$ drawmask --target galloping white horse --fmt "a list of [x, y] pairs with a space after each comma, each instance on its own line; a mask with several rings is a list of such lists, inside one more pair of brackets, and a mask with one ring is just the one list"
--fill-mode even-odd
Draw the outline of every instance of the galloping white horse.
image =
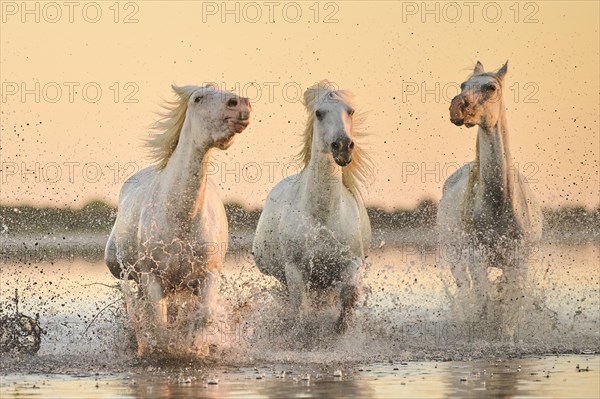
[[472, 75], [461, 86], [461, 93], [452, 100], [450, 108], [450, 118], [452, 123], [458, 126], [464, 125], [469, 128], [478, 125], [475, 161], [462, 167], [446, 180], [437, 218], [441, 242], [456, 247], [458, 255], [467, 253], [468, 259], [452, 259], [452, 272], [460, 290], [471, 290], [475, 295], [475, 301], [486, 302], [489, 285], [488, 267], [493, 266], [503, 270], [501, 301], [510, 302], [523, 295], [521, 291], [526, 275], [526, 269], [523, 261], [529, 247], [541, 237], [542, 227], [542, 217], [540, 208], [523, 175], [516, 170], [510, 155], [508, 139], [508, 128], [502, 93], [504, 79], [507, 71], [507, 62], [496, 72], [486, 73], [481, 63], [477, 62]]
[[167, 113], [154, 125], [156, 133], [149, 143], [157, 163], [138, 172], [126, 181], [120, 192], [118, 215], [106, 247], [105, 261], [114, 276], [123, 280], [122, 289], [128, 287], [127, 279], [134, 280], [138, 286], [138, 298], [129, 298], [128, 308], [132, 318], [139, 318], [135, 324], [139, 354], [144, 355], [167, 350], [168, 344], [167, 321], [176, 315], [166, 314], [173, 309], [163, 299], [182, 290], [195, 294], [199, 299], [197, 306], [189, 305], [175, 309], [178, 321], [185, 316], [189, 322], [208, 322], [215, 290], [215, 279], [222, 265], [228, 242], [228, 227], [224, 206], [217, 193], [216, 185], [207, 177], [208, 162], [212, 148], [227, 149], [232, 145], [236, 133], [240, 133], [248, 126], [251, 107], [248, 99], [218, 90], [215, 86], [198, 87], [194, 86], [173, 87], [178, 99], [165, 106]]
[[358, 128], [360, 118], [355, 116], [352, 95], [348, 91], [331, 90], [329, 82], [323, 81], [304, 92], [304, 101], [308, 114], [300, 158], [304, 168], [299, 174], [286, 178], [275, 186], [269, 194], [258, 224], [253, 246], [254, 258], [259, 269], [265, 274], [273, 276], [288, 288], [292, 304], [302, 317], [307, 315], [308, 290], [322, 292], [328, 288], [339, 287], [342, 301], [341, 312], [335, 328], [342, 333], [347, 327], [358, 297], [358, 272], [364, 261], [371, 243], [371, 228], [360, 190], [372, 174], [372, 166], [364, 151], [354, 140], [360, 135]]

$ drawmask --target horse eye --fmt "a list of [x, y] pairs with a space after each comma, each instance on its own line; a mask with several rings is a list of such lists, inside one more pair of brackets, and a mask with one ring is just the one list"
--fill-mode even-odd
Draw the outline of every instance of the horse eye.
[[195, 97], [194, 101], [195, 103], [199, 103], [201, 100], [202, 98], [203, 100], [203, 96], [198, 96], [196, 97]]
[[353, 116], [355, 112], [355, 110], [353, 109], [349, 109], [348, 111], [348, 115], [351, 116]]
[[485, 87], [484, 85], [484, 90], [491, 92], [495, 91], [496, 89], [497, 88], [493, 85], [486, 85]]
[[318, 110], [317, 110], [315, 114], [318, 120], [322, 120], [324, 113], [322, 111]]

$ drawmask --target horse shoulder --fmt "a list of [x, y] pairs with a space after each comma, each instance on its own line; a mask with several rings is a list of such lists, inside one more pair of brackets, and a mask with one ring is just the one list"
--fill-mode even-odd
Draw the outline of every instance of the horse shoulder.
[[298, 183], [300, 179], [300, 175], [296, 174], [288, 177], [282, 180], [276, 185], [272, 189], [268, 196], [268, 200], [275, 201], [279, 201], [288, 197], [290, 193], [294, 192], [294, 186]]
[[124, 182], [119, 194], [119, 204], [120, 204], [126, 201], [133, 195], [140, 191], [145, 190], [149, 190], [152, 182], [157, 174], [156, 166], [152, 165], [142, 169], [137, 172], [131, 176]]
[[453, 234], [459, 232], [462, 228], [462, 223], [464, 207], [469, 205], [465, 203], [468, 195], [469, 185], [469, 181], [473, 164], [469, 163], [464, 165], [447, 178], [443, 186], [442, 197], [439, 203], [437, 215], [437, 221], [438, 231], [442, 234], [449, 233]]
[[294, 190], [294, 186], [298, 179], [298, 174], [287, 178], [275, 185], [268, 195], [260, 217], [257, 226], [253, 243], [253, 253], [256, 265], [265, 274], [274, 276], [284, 283], [285, 279], [283, 269], [283, 264], [280, 256], [281, 252], [281, 247], [279, 243], [281, 236], [281, 230], [285, 228], [282, 224], [288, 219], [283, 216], [288, 215]]
[[217, 236], [213, 238], [218, 240], [222, 246], [226, 248], [228, 241], [228, 221], [224, 205], [219, 194], [219, 188], [212, 178], [207, 178], [207, 185], [205, 201], [205, 212], [202, 213], [202, 217], [209, 218], [209, 220], [199, 221], [200, 224], [205, 224], [207, 221], [211, 227], [211, 231]]
[[123, 267], [136, 262], [137, 250], [137, 237], [139, 222], [142, 213], [143, 203], [140, 199], [145, 197], [139, 193], [150, 189], [151, 183], [156, 173], [153, 165], [137, 172], [126, 180], [120, 190], [119, 195], [117, 216], [106, 245], [105, 252], [105, 261], [110, 271], [115, 277], [120, 278]]
[[466, 187], [473, 166], [472, 162], [464, 165], [449, 176], [444, 183], [442, 191], [444, 195], [448, 190], [456, 191], [464, 190]]
[[369, 252], [372, 240], [372, 231], [371, 226], [370, 219], [368, 215], [367, 210], [362, 201], [357, 201], [359, 202], [360, 216], [360, 221], [362, 241], [364, 255], [366, 256]]
[[352, 233], [353, 234], [358, 234], [358, 240], [353, 240], [353, 246], [360, 246], [360, 252], [363, 257], [366, 256], [370, 247], [372, 238], [372, 233], [370, 221], [363, 199], [356, 193], [351, 190], [347, 187], [345, 187], [343, 204], [347, 204], [344, 213], [335, 219], [340, 220], [346, 220], [350, 222], [356, 222], [356, 224], [343, 229]]
[[354, 253], [362, 258], [367, 256], [371, 246], [372, 236], [372, 231], [369, 217], [366, 208], [360, 199], [356, 199], [356, 208], [352, 213], [355, 224], [342, 229], [351, 235], [349, 237], [349, 243], [352, 248]]
[[[295, 186], [297, 182], [297, 175], [293, 175], [281, 181], [276, 185], [273, 188], [268, 195], [263, 208], [260, 219], [272, 223], [278, 223], [283, 216], [283, 214], [289, 211], [294, 202], [295, 192]], [[274, 228], [275, 226], [270, 225], [269, 228]]]

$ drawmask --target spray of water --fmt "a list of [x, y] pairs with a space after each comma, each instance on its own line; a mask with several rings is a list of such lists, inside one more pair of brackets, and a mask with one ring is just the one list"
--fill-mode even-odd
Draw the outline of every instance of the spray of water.
[[[598, 281], [598, 249], [589, 243], [578, 247], [546, 244], [529, 264], [517, 291], [507, 285], [501, 268], [488, 268], [485, 273], [490, 282], [485, 291], [459, 288], [450, 267], [433, 259], [407, 259], [398, 247], [384, 247], [372, 252], [368, 264], [361, 272], [362, 287], [359, 301], [348, 331], [339, 335], [334, 328], [340, 305], [329, 295], [312, 295], [310, 316], [299, 320], [290, 304], [285, 290], [276, 280], [258, 273], [249, 254], [228, 259], [220, 279], [220, 287], [210, 321], [205, 325], [181, 315], [197, 306], [194, 296], [177, 294], [168, 298], [170, 319], [166, 337], [170, 355], [157, 360], [157, 364], [185, 364], [191, 360], [220, 364], [303, 363], [339, 364], [358, 362], [367, 363], [391, 360], [442, 359], [463, 359], [489, 356], [598, 351], [597, 285]], [[125, 370], [140, 362], [136, 356], [137, 341], [135, 332], [147, 329], [142, 311], [130, 311], [138, 298], [135, 285], [117, 288], [101, 263], [59, 261], [53, 264], [43, 262], [26, 267], [22, 264], [3, 265], [1, 292], [12, 292], [17, 285], [21, 296], [20, 309], [24, 314], [40, 314], [39, 323], [46, 332], [37, 356], [22, 358], [22, 363], [2, 360], [4, 368], [54, 371], [76, 370], [82, 368]]]

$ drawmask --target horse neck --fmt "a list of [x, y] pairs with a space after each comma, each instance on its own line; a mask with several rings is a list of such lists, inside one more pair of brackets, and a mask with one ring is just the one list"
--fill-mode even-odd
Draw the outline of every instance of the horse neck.
[[514, 189], [514, 183], [512, 173], [513, 167], [509, 149], [508, 136], [508, 127], [506, 121], [506, 114], [503, 106], [501, 103], [501, 114], [496, 125], [490, 129], [486, 129], [479, 127], [477, 139], [476, 159], [479, 165], [479, 181], [484, 193], [483, 197], [497, 207], [501, 207], [510, 206]]
[[342, 176], [342, 168], [334, 162], [330, 154], [321, 152], [313, 145], [310, 160], [303, 173], [303, 180], [304, 186], [303, 190], [304, 202], [309, 208], [313, 215], [326, 215], [331, 212], [337, 210], [341, 201], [343, 187]]
[[172, 216], [181, 221], [191, 221], [202, 208], [206, 197], [207, 171], [211, 147], [207, 142], [203, 142], [194, 136], [190, 123], [186, 120], [182, 128], [177, 146], [167, 164], [161, 173], [161, 179], [160, 186], [167, 209]]

